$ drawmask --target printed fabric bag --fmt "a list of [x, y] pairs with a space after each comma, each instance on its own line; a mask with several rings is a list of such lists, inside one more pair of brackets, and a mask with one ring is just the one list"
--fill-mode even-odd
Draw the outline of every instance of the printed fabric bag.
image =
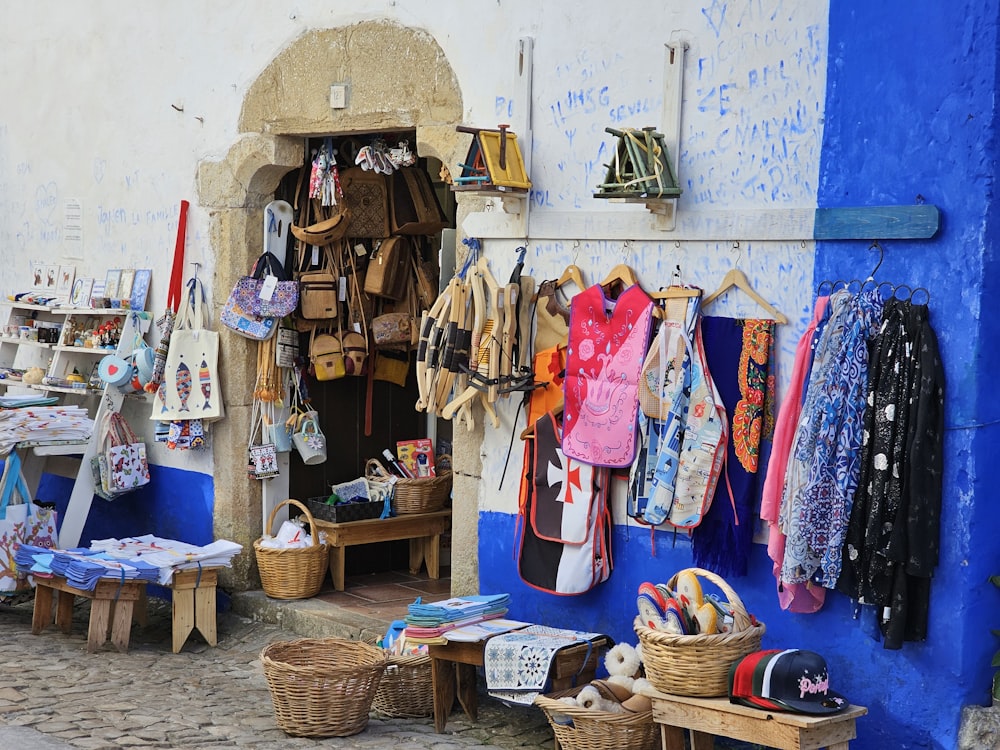
[[[264, 432], [263, 427], [263, 417], [260, 401], [255, 400], [253, 405], [248, 450], [248, 464], [247, 469], [249, 478], [262, 480], [277, 476], [279, 471], [276, 446]], [[259, 438], [260, 442], [256, 442]]]
[[206, 328], [204, 322], [204, 292], [200, 282], [194, 277], [187, 284], [188, 289], [178, 313], [170, 339], [164, 371], [164, 378], [157, 391], [150, 418], [157, 421], [191, 420], [214, 421], [224, 417], [224, 410], [218, 365], [219, 333]]
[[108, 418], [106, 460], [109, 492], [118, 494], [136, 489], [149, 483], [150, 475], [144, 443], [139, 440], [124, 418], [118, 412], [111, 412]]
[[[26, 574], [20, 574], [14, 561], [14, 554], [18, 546], [23, 543], [49, 548], [58, 548], [55, 511], [35, 505], [32, 501], [21, 470], [21, 462], [17, 453], [13, 452], [5, 460], [3, 474], [0, 478], [0, 594], [7, 594], [25, 590], [28, 586]], [[14, 502], [15, 491], [20, 496], [21, 502]]]
[[299, 286], [297, 281], [289, 280], [279, 259], [272, 252], [265, 252], [259, 257], [254, 266], [251, 275], [240, 278], [231, 292], [227, 305], [230, 299], [243, 310], [261, 317], [272, 317], [281, 318], [294, 312], [298, 304], [299, 294]]

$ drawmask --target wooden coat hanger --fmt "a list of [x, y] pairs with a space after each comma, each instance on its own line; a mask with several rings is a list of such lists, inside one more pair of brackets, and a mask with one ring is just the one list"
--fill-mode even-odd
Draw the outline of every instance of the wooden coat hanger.
[[612, 268], [606, 277], [600, 284], [602, 287], [606, 288], [616, 283], [621, 283], [624, 288], [638, 283], [637, 278], [632, 268], [626, 264], [618, 264]]
[[586, 289], [586, 285], [584, 279], [581, 269], [575, 264], [568, 264], [562, 274], [556, 282], [556, 288], [558, 289], [571, 282], [577, 285], [580, 290]]
[[[523, 440], [534, 438], [534, 423], [526, 427], [520, 434], [520, 439]], [[560, 403], [559, 405], [549, 411], [555, 416], [558, 417], [563, 414], [564, 404]]]
[[672, 286], [652, 292], [648, 293], [651, 298], [655, 300], [662, 300], [698, 297], [702, 296], [703, 290], [697, 287], [688, 287], [676, 285]]
[[772, 317], [778, 324], [787, 324], [788, 320], [784, 315], [770, 304], [753, 289], [744, 273], [736, 267], [727, 272], [718, 288], [709, 295], [703, 298], [701, 305], [703, 309], [712, 302], [731, 288], [735, 287], [743, 291]]

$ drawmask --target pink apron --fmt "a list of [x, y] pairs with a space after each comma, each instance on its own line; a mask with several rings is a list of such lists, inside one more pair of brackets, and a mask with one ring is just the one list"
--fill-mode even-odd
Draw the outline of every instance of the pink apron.
[[638, 285], [629, 286], [615, 301], [606, 299], [602, 286], [594, 285], [572, 298], [566, 373], [564, 383], [564, 429], [562, 447], [566, 456], [588, 464], [615, 468], [629, 466], [635, 459], [637, 419], [639, 405], [638, 386], [651, 331], [653, 302]]

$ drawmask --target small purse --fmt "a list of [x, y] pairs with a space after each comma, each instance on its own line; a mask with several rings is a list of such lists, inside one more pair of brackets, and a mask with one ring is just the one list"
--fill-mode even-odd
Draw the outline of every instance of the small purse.
[[347, 375], [343, 347], [340, 336], [329, 332], [317, 333], [315, 328], [310, 336], [309, 357], [317, 380], [322, 381], [336, 380]]
[[[266, 442], [269, 438], [263, 434], [263, 416], [259, 400], [255, 400], [252, 411], [250, 436], [248, 447], [248, 458], [247, 473], [250, 478], [262, 480], [277, 476], [279, 472], [276, 447], [273, 442]], [[257, 438], [261, 439], [261, 443], [254, 443]]]
[[398, 300], [402, 298], [406, 291], [408, 272], [412, 263], [411, 258], [410, 239], [394, 235], [382, 241], [378, 246], [366, 269], [364, 291], [368, 294]]
[[[324, 247], [321, 267], [311, 270], [299, 272], [298, 279], [300, 287], [299, 312], [300, 317], [307, 320], [335, 319], [338, 315], [339, 307], [339, 280], [329, 247]], [[300, 245], [300, 267], [304, 266], [305, 245]]]
[[412, 314], [408, 312], [394, 312], [376, 316], [372, 322], [372, 336], [375, 347], [381, 349], [408, 349], [412, 344], [416, 331], [416, 324]]

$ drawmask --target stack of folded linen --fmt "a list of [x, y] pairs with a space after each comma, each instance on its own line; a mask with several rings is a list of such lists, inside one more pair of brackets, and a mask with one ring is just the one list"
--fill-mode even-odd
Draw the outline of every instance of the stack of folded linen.
[[408, 642], [435, 644], [447, 643], [443, 633], [454, 628], [500, 617], [507, 613], [510, 600], [509, 594], [459, 596], [432, 604], [423, 604], [420, 598], [408, 607], [408, 614], [404, 619], [406, 623], [405, 636]]

